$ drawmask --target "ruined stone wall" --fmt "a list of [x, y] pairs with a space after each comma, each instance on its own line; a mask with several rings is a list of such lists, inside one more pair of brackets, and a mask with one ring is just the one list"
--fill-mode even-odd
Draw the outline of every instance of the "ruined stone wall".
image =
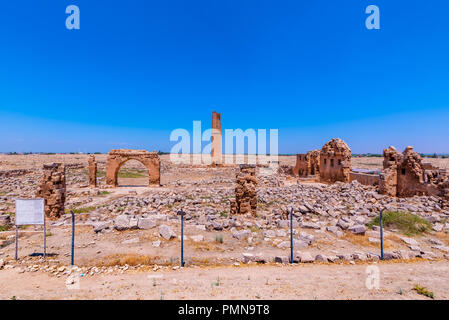
[[364, 185], [372, 186], [376, 186], [379, 185], [380, 180], [380, 176], [377, 174], [372, 174], [357, 172], [353, 172], [353, 170], [350, 174], [350, 181], [348, 182], [357, 181]]
[[383, 154], [383, 166], [384, 170], [380, 173], [379, 189], [379, 193], [384, 194], [391, 196], [397, 196], [397, 176], [398, 170], [397, 163], [399, 154], [396, 149], [392, 146], [388, 147], [390, 148], [384, 149]]
[[5, 178], [16, 177], [32, 173], [34, 172], [33, 170], [25, 169], [15, 169], [11, 170], [4, 170], [0, 171], [0, 178]]
[[212, 163], [215, 164], [221, 164], [222, 162], [222, 146], [221, 125], [221, 114], [216, 112], [217, 111], [213, 111], [212, 118], [212, 149], [211, 153]]
[[336, 138], [338, 139], [333, 139], [325, 144], [321, 150], [320, 155], [320, 163], [319, 167], [320, 177], [321, 181], [328, 182], [337, 182], [335, 181], [350, 182], [351, 162], [352, 152], [345, 142], [343, 140]]
[[423, 162], [419, 154], [413, 150], [413, 147], [408, 146], [401, 155], [395, 148], [391, 146], [383, 151], [384, 158], [383, 165], [384, 169], [380, 175], [379, 192], [390, 196], [405, 197], [411, 197], [415, 195], [423, 195], [445, 197], [446, 193], [446, 189], [445, 185], [449, 179], [444, 171]]
[[243, 214], [250, 213], [254, 216], [256, 216], [257, 210], [257, 190], [256, 165], [251, 165], [244, 164], [239, 166], [239, 170], [236, 177], [235, 200], [231, 201], [231, 206], [230, 210], [231, 214]]
[[307, 176], [308, 168], [308, 162], [307, 155], [305, 154], [297, 154], [296, 157], [296, 165], [292, 170], [293, 175], [301, 177], [303, 177]]
[[64, 213], [64, 209], [66, 196], [66, 189], [65, 166], [61, 163], [55, 163], [51, 164], [43, 165], [43, 175], [37, 189], [36, 196], [45, 200], [45, 214], [47, 218], [56, 219], [60, 217]]
[[403, 153], [398, 159], [397, 187], [397, 195], [401, 197], [410, 197], [419, 194], [423, 191], [421, 187], [424, 181], [424, 171], [422, 167], [422, 163], [421, 158], [419, 154], [413, 151], [413, 148], [409, 146], [405, 149]]
[[95, 156], [91, 155], [89, 157], [88, 167], [89, 173], [89, 187], [92, 188], [96, 188], [97, 186], [97, 164], [95, 160]]
[[292, 169], [292, 173], [297, 176], [302, 177], [306, 177], [310, 175], [314, 175], [319, 174], [320, 158], [320, 150], [314, 150], [309, 152], [306, 154], [297, 154], [296, 166]]
[[143, 150], [139, 150], [120, 149], [116, 150], [111, 150], [108, 156], [106, 166], [106, 182], [108, 186], [117, 187], [118, 185], [118, 173], [121, 166], [126, 162], [130, 160], [136, 160], [140, 162], [148, 169], [149, 177], [149, 185], [160, 185], [160, 160], [159, 156], [156, 151], [150, 152]]

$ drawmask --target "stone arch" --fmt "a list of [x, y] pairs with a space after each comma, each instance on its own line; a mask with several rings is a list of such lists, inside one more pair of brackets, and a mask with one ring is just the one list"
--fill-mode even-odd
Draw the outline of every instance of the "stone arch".
[[108, 155], [106, 166], [106, 181], [107, 185], [114, 187], [118, 187], [118, 173], [123, 164], [130, 160], [136, 160], [143, 164], [148, 170], [149, 179], [148, 184], [151, 185], [160, 185], [160, 158], [156, 152], [149, 152], [145, 150], [137, 150], [119, 149], [117, 150], [111, 150]]

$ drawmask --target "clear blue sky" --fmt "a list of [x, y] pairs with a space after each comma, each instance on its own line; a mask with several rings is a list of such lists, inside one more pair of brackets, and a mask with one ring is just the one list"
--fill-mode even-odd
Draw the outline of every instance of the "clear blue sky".
[[[124, 1], [88, 0], [2, 1], [0, 8], [0, 151], [105, 152], [112, 148], [138, 148], [168, 151], [175, 144], [168, 139], [171, 130], [178, 128], [192, 129], [192, 120], [202, 120], [204, 129], [211, 126], [211, 111], [222, 112], [222, 128], [279, 128], [279, 153], [298, 153], [320, 147], [332, 137], [344, 138], [355, 153], [380, 152], [392, 144], [401, 149], [412, 144], [418, 152], [449, 153], [449, 0], [419, 1], [415, 0], [325, 1], [203, 0], [178, 1], [130, 0]], [[381, 12], [381, 30], [365, 29], [365, 8], [370, 4], [379, 5]], [[79, 5], [81, 13], [81, 30], [67, 30], [65, 7], [71, 4]]]

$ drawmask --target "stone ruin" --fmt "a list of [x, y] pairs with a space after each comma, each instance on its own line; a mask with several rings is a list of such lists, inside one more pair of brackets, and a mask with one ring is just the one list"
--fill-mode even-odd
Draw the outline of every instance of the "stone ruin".
[[337, 139], [333, 139], [326, 143], [322, 148], [320, 154], [320, 181], [333, 182], [339, 181], [346, 182], [350, 182], [351, 162], [352, 153], [348, 145], [342, 140], [338, 138]]
[[293, 174], [300, 177], [306, 177], [315, 175], [319, 175], [320, 155], [320, 150], [314, 150], [309, 152], [306, 154], [297, 154], [296, 165], [292, 170]]
[[394, 147], [391, 146], [383, 151], [383, 170], [380, 175], [379, 192], [380, 193], [396, 197], [411, 197], [415, 195], [419, 195], [438, 196], [449, 200], [449, 178], [446, 170], [439, 169], [434, 167], [430, 164], [422, 162], [421, 156], [409, 145], [401, 155]]
[[256, 216], [257, 210], [257, 192], [256, 188], [257, 186], [256, 169], [256, 165], [243, 164], [239, 166], [239, 170], [236, 175], [236, 183], [237, 185], [235, 189], [235, 200], [231, 201], [231, 206], [230, 210], [231, 214], [243, 214], [250, 213], [254, 216]]
[[212, 147], [211, 152], [212, 164], [221, 164], [222, 162], [222, 147], [221, 124], [221, 114], [216, 112], [217, 111], [213, 111], [212, 116]]
[[92, 188], [96, 188], [97, 186], [97, 164], [95, 160], [95, 156], [90, 154], [88, 163], [89, 177], [89, 187]]
[[66, 188], [65, 165], [61, 163], [54, 163], [52, 164], [47, 164], [43, 166], [43, 175], [37, 190], [36, 197], [45, 199], [45, 204], [44, 209], [46, 217], [52, 219], [58, 219], [65, 211]]
[[118, 173], [120, 169], [123, 164], [130, 160], [136, 160], [140, 162], [148, 169], [149, 179], [149, 185], [160, 185], [160, 159], [158, 154], [156, 151], [150, 152], [143, 150], [116, 149], [109, 152], [106, 165], [106, 184], [111, 187], [118, 187]]
[[316, 150], [310, 151], [306, 154], [297, 154], [297, 159], [296, 166], [292, 169], [292, 173], [296, 176], [302, 177], [306, 177], [315, 175], [319, 176], [319, 181], [332, 183], [338, 181], [347, 182], [351, 182], [351, 160], [352, 154], [351, 150], [345, 142], [341, 139], [337, 138], [329, 141], [324, 145], [320, 151]]

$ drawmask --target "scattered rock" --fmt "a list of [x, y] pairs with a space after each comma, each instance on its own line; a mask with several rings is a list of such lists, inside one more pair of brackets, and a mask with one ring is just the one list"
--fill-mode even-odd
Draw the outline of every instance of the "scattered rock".
[[355, 225], [353, 226], [348, 228], [349, 231], [354, 234], [359, 235], [364, 235], [366, 231], [366, 227], [363, 225]]
[[119, 231], [121, 231], [129, 229], [130, 223], [130, 218], [126, 215], [118, 215], [114, 220], [114, 228]]
[[138, 221], [138, 228], [141, 229], [147, 230], [150, 229], [155, 228], [157, 224], [153, 219], [149, 218], [140, 218]]
[[166, 225], [162, 225], [159, 230], [160, 234], [164, 239], [169, 240], [173, 238], [176, 238], [176, 235], [170, 227]]

